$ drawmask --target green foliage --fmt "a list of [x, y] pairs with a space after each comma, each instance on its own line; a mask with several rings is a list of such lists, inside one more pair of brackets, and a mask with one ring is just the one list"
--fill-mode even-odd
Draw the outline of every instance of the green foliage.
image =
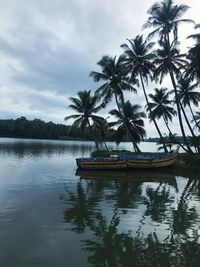
[[117, 97], [122, 101], [124, 100], [123, 91], [131, 91], [136, 92], [136, 88], [135, 90], [134, 85], [135, 83], [136, 85], [137, 81], [136, 79], [131, 79], [130, 81], [129, 73], [129, 69], [124, 65], [125, 61], [125, 59], [124, 55], [121, 55], [118, 59], [115, 57], [104, 56], [97, 64], [101, 67], [101, 72], [91, 71], [90, 75], [93, 79], [96, 82], [103, 81], [104, 83], [96, 90], [96, 94], [100, 96], [103, 100], [104, 103], [107, 104], [112, 100], [113, 96]]
[[[52, 122], [45, 122], [39, 119], [27, 120], [24, 116], [15, 120], [13, 119], [4, 120], [0, 120], [0, 137], [26, 138], [41, 139], [55, 139], [78, 140], [91, 140], [90, 131], [87, 126], [84, 133], [80, 128], [74, 127], [61, 124], [56, 124]], [[112, 136], [114, 135], [115, 130], [109, 130], [105, 136], [106, 140], [112, 140]]]
[[143, 27], [146, 28], [154, 28], [153, 32], [149, 33], [149, 38], [153, 37], [156, 34], [158, 34], [161, 41], [165, 40], [168, 34], [169, 35], [172, 31], [173, 35], [173, 39], [177, 39], [178, 37], [178, 27], [182, 22], [193, 23], [195, 22], [189, 19], [180, 19], [189, 8], [189, 6], [181, 4], [180, 5], [174, 4], [174, 0], [164, 0], [159, 2], [154, 3], [151, 7], [147, 12], [149, 16], [147, 21], [144, 25]]
[[149, 96], [152, 101], [149, 105], [151, 109], [151, 111], [149, 115], [150, 119], [155, 118], [160, 119], [162, 116], [167, 122], [168, 120], [172, 121], [173, 116], [177, 115], [176, 114], [176, 112], [173, 107], [172, 109], [171, 103], [173, 102], [169, 99], [170, 94], [171, 93], [167, 92], [167, 88], [159, 88], [161, 89], [155, 88], [154, 90], [154, 94], [149, 94]]
[[70, 97], [72, 104], [69, 105], [69, 108], [75, 111], [76, 113], [75, 115], [71, 115], [66, 117], [65, 118], [66, 121], [70, 119], [75, 119], [75, 120], [72, 126], [80, 128], [84, 131], [88, 125], [90, 128], [90, 120], [93, 122], [97, 122], [102, 119], [102, 118], [96, 115], [95, 114], [101, 110], [104, 106], [104, 104], [98, 104], [100, 99], [97, 95], [92, 95], [90, 90], [88, 91], [84, 90], [86, 91], [80, 91], [77, 93], [77, 97]]
[[186, 77], [190, 78], [192, 80], [197, 79], [198, 83], [200, 82], [200, 43], [199, 41], [196, 45], [189, 49], [187, 55], [188, 65], [187, 63], [185, 74], [186, 72]]
[[[146, 133], [144, 127], [144, 123], [143, 119], [146, 117], [144, 112], [140, 112], [141, 106], [137, 105], [133, 105], [128, 101], [126, 102], [125, 102], [120, 105], [121, 109], [121, 114], [118, 110], [114, 109], [110, 111], [110, 114], [114, 116], [116, 120], [115, 122], [111, 123], [114, 126], [118, 126], [117, 130], [116, 131], [116, 143], [118, 143], [119, 144], [122, 140], [127, 131], [125, 125], [124, 127], [124, 122], [128, 128], [133, 140], [134, 140], [134, 144], [136, 144], [140, 142], [140, 141], [144, 139]], [[124, 119], [122, 120], [121, 115]]]
[[68, 135], [69, 127], [66, 126], [61, 124], [56, 124], [52, 122], [45, 122], [39, 119], [29, 120], [28, 120], [24, 117], [22, 117], [15, 120], [11, 119], [5, 120], [0, 120], [0, 136], [3, 137], [11, 137], [32, 138], [38, 138], [49, 139], [60, 139], [65, 137]]
[[145, 41], [142, 35], [141, 36], [137, 35], [134, 39], [128, 40], [128, 44], [125, 43], [120, 46], [124, 49], [124, 53], [126, 57], [125, 61], [125, 65], [131, 74], [131, 79], [134, 80], [136, 76], [141, 75], [146, 81], [147, 83], [148, 79], [148, 76], [152, 77], [152, 74], [155, 68], [154, 64], [152, 60], [155, 58], [155, 54], [151, 51], [154, 44], [153, 42], [148, 42], [146, 39]]

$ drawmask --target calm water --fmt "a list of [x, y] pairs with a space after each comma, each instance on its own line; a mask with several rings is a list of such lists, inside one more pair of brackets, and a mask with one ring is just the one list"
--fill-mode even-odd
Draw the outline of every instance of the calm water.
[[[199, 266], [200, 258], [200, 173], [180, 170], [176, 172], [173, 168], [160, 172], [99, 172], [76, 172], [75, 157], [87, 155], [95, 148], [91, 142], [76, 142], [42, 141], [11, 139], [0, 139], [0, 267], [75, 267], [96, 266], [100, 267], [159, 266], [165, 267], [178, 266]], [[141, 147], [145, 150], [151, 151], [155, 150], [155, 145], [144, 143]], [[127, 143], [121, 147], [131, 149]], [[114, 144], [109, 144], [110, 147], [115, 148]]]

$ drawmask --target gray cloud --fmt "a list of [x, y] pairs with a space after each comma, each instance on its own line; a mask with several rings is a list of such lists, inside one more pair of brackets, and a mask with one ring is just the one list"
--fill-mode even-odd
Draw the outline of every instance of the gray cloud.
[[[32, 3], [23, 2], [25, 6], [23, 8], [15, 6], [14, 12], [16, 20], [12, 26], [11, 24], [7, 36], [0, 38], [0, 48], [2, 52], [19, 60], [22, 64], [24, 68], [20, 70], [13, 68], [13, 79], [17, 82], [23, 83], [30, 87], [37, 89], [52, 89], [61, 92], [81, 90], [84, 87], [90, 87], [94, 86], [92, 82], [88, 77], [90, 71], [95, 68], [96, 63], [102, 55], [112, 52], [114, 54], [120, 50], [119, 36], [123, 42], [127, 36], [127, 28], [132, 26], [133, 22], [129, 25], [127, 18], [132, 16], [131, 11], [126, 7], [132, 3], [128, 0], [126, 4], [120, 3], [113, 8], [115, 1], [104, 1], [100, 2], [96, 1], [75, 1], [53, 1], [49, 2], [36, 0]], [[140, 26], [132, 27], [133, 32], [135, 27], [139, 30]], [[137, 16], [131, 19], [135, 22]], [[125, 14], [129, 11], [129, 15]]]

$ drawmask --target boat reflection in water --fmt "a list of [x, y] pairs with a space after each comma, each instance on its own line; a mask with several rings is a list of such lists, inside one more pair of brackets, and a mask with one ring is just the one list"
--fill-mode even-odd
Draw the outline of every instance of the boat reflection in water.
[[80, 179], [93, 180], [109, 180], [114, 181], [116, 180], [121, 181], [119, 180], [124, 181], [128, 180], [129, 182], [133, 181], [148, 182], [164, 182], [170, 184], [174, 184], [175, 186], [176, 182], [175, 175], [172, 173], [164, 171], [165, 170], [157, 172], [159, 171], [148, 170], [144, 171], [140, 170], [133, 170], [135, 171], [129, 170], [109, 170], [105, 171], [101, 170], [89, 170], [77, 169], [76, 172], [76, 176], [80, 176]]

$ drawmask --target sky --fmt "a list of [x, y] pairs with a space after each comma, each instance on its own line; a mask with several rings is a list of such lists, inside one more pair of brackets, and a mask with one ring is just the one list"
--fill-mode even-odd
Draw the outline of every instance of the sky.
[[[38, 118], [47, 121], [52, 121], [58, 123], [66, 123], [63, 118], [74, 113], [67, 107], [70, 103], [69, 98], [81, 90], [90, 90], [95, 91], [100, 84], [93, 82], [89, 75], [92, 70], [100, 70], [96, 64], [103, 55], [115, 56], [122, 54], [121, 44], [141, 33], [147, 36], [147, 32], [142, 32], [142, 26], [147, 19], [147, 11], [155, 1], [149, 0], [100, 0], [50, 0], [0, 0], [0, 115], [0, 119], [15, 118], [24, 116], [28, 119]], [[182, 3], [191, 6], [190, 10], [186, 13], [185, 18], [189, 18], [199, 23], [200, 0], [182, 1], [177, 0], [176, 3]], [[182, 25], [179, 31], [182, 51], [186, 50], [191, 45], [191, 41], [185, 41], [186, 36], [194, 32], [192, 25]], [[134, 104], [140, 104], [143, 110], [145, 103], [141, 88], [138, 88], [138, 95], [132, 93], [125, 96]], [[147, 136], [152, 137], [157, 135], [152, 124], [146, 122]], [[114, 102], [105, 110], [100, 115], [107, 117], [108, 110], [115, 107]], [[174, 122], [172, 127], [178, 133], [180, 128]], [[167, 78], [165, 82], [167, 87], [172, 86]], [[152, 92], [153, 85], [149, 85], [148, 93]]]

